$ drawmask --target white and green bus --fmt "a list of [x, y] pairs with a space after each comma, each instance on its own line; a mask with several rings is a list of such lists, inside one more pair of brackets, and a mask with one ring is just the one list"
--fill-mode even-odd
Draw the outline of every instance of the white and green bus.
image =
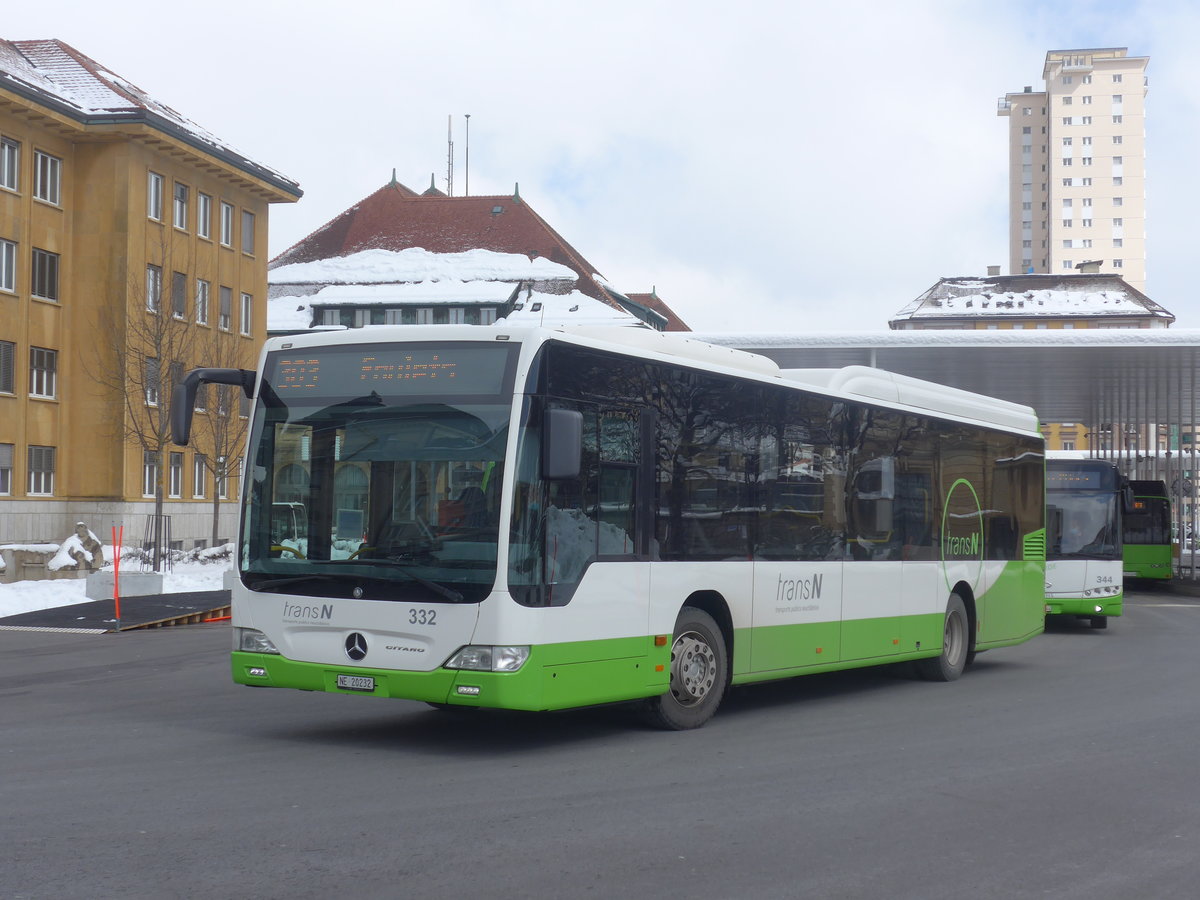
[[1088, 458], [1082, 451], [1052, 451], [1046, 455], [1047, 546], [1045, 611], [1047, 615], [1070, 616], [1087, 619], [1092, 628], [1106, 629], [1110, 618], [1121, 616], [1123, 609], [1123, 533], [1122, 515], [1132, 502], [1128, 483], [1114, 462], [1100, 458]]
[[[782, 370], [765, 358], [640, 329], [552, 330], [477, 326], [376, 327], [267, 340], [258, 371], [194, 369], [176, 392], [176, 441], [186, 443], [195, 391], [203, 381], [239, 384], [254, 394], [232, 607], [234, 680], [241, 684], [412, 699], [438, 706], [550, 710], [631, 700], [665, 728], [697, 728], [713, 714], [730, 686], [853, 667], [909, 661], [929, 680], [954, 680], [978, 651], [1022, 642], [1042, 632], [1044, 560], [1043, 443], [1032, 409], [872, 369]], [[280, 506], [303, 509], [304, 538], [276, 532]]]

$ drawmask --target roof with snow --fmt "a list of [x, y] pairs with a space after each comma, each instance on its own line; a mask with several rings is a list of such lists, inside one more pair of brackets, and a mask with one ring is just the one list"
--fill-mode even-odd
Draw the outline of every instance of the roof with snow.
[[84, 126], [119, 124], [141, 124], [148, 125], [204, 153], [217, 158], [294, 199], [303, 195], [298, 184], [266, 166], [251, 159], [173, 109], [158, 101], [141, 89], [65, 43], [54, 39], [9, 41], [0, 39], [0, 89], [54, 111]]
[[[288, 300], [287, 321], [296, 321], [294, 299], [305, 298], [299, 305], [313, 302], [312, 294], [324, 286], [336, 284], [393, 284], [432, 281], [506, 281], [530, 291], [562, 295], [577, 293], [621, 313], [620, 320], [631, 316], [660, 329], [689, 330], [656, 295], [626, 295], [605, 281], [598, 271], [522, 199], [517, 188], [512, 195], [448, 197], [432, 186], [421, 195], [396, 180], [394, 171], [391, 181], [357, 203], [272, 260], [269, 267], [270, 297]], [[383, 303], [410, 304], [399, 290]], [[440, 294], [442, 303], [459, 303], [467, 297], [454, 298], [453, 291]], [[573, 302], [576, 312], [592, 305]], [[272, 318], [269, 329], [277, 328]]]
[[1176, 317], [1117, 276], [1110, 274], [1027, 274], [1002, 276], [943, 278], [915, 300], [899, 311], [888, 323], [894, 330], [916, 320], [950, 323], [983, 318], [1095, 318], [1126, 317], [1157, 320], [1168, 326]]

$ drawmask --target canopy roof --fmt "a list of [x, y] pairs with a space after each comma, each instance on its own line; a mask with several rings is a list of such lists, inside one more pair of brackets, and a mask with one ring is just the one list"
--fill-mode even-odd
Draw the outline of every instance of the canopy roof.
[[1164, 329], [1080, 329], [1072, 330], [1023, 330], [899, 331], [872, 333], [694, 335], [697, 339], [766, 356], [786, 369], [867, 365], [1035, 407], [1042, 422], [1119, 423], [1132, 426], [1149, 423], [1190, 425], [1196, 421], [1197, 369], [1200, 365], [1200, 330]]

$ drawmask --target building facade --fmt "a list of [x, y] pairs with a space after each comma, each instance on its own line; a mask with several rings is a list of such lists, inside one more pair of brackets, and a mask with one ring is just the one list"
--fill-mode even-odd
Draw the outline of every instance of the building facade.
[[[107, 541], [111, 522], [125, 525], [125, 544], [137, 544], [160, 493], [173, 545], [184, 550], [233, 536], [238, 462], [231, 454], [217, 460], [197, 446], [183, 449], [161, 440], [172, 384], [189, 366], [253, 363], [265, 335], [268, 204], [295, 201], [301, 194], [297, 184], [244, 156], [59, 40], [0, 42], [0, 542], [61, 541], [81, 520]], [[237, 429], [243, 405], [224, 394], [208, 401], [204, 414], [214, 431]]]
[[1028, 87], [999, 99], [997, 114], [1009, 119], [1009, 273], [1066, 274], [1087, 263], [1098, 264], [1100, 272], [1116, 274], [1141, 291], [1146, 280], [1145, 211], [1145, 105], [1148, 57], [1129, 57], [1126, 47], [1050, 51], [1045, 57], [1042, 91]]

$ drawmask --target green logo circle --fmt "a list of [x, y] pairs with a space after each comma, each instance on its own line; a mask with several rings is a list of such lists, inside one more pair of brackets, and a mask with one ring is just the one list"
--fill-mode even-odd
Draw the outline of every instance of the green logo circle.
[[941, 557], [943, 564], [943, 575], [948, 589], [953, 589], [946, 563], [975, 561], [976, 565], [971, 587], [973, 591], [977, 589], [983, 567], [984, 551], [984, 534], [982, 508], [974, 487], [968, 480], [960, 478], [953, 483], [947, 493], [943, 510], [941, 542]]

